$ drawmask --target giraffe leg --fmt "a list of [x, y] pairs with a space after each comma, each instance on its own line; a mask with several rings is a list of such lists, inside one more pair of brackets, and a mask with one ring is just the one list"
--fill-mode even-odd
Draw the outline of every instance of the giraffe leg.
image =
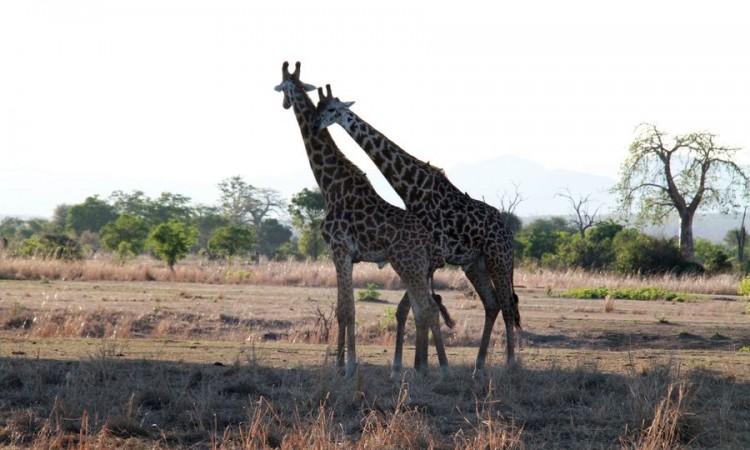
[[509, 366], [515, 362], [515, 345], [516, 341], [515, 332], [517, 326], [520, 326], [520, 315], [518, 312], [518, 299], [513, 290], [513, 268], [512, 253], [494, 252], [493, 257], [487, 259], [488, 269], [495, 289], [496, 297], [498, 300], [501, 308], [506, 331], [506, 361]]
[[354, 324], [355, 317], [354, 302], [352, 283], [352, 262], [351, 257], [346, 249], [337, 249], [332, 252], [337, 275], [337, 306], [336, 311], [338, 324], [339, 328], [338, 332], [337, 351], [337, 367], [344, 368], [344, 348], [346, 345], [346, 367], [345, 372], [347, 377], [353, 376], [356, 367], [356, 332]]
[[439, 318], [436, 313], [433, 321], [431, 326], [433, 337], [434, 342], [442, 375], [447, 377], [448, 373], [448, 361], [440, 326]]
[[429, 332], [432, 331], [442, 368], [447, 365], [447, 359], [441, 334], [439, 319], [439, 310], [429, 290], [425, 277], [416, 277], [408, 284], [407, 291], [414, 313], [417, 331], [416, 330], [415, 368], [418, 372], [423, 373], [427, 372], [428, 366]]
[[475, 371], [479, 372], [483, 370], [486, 362], [486, 358], [494, 324], [501, 308], [496, 298], [496, 294], [493, 288], [491, 279], [484, 266], [484, 261], [479, 261], [465, 268], [464, 270], [467, 277], [477, 292], [483, 304], [485, 311], [485, 320], [477, 358], [476, 360]]
[[411, 306], [408, 294], [406, 291], [398, 305], [396, 313], [397, 326], [396, 337], [396, 345], [392, 367], [391, 376], [393, 379], [397, 378], [402, 367], [403, 344], [405, 331], [405, 326], [408, 316], [409, 310]]

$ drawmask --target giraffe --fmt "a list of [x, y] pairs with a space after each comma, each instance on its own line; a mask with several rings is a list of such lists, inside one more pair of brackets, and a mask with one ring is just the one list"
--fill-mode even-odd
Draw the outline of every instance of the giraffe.
[[[427, 369], [428, 331], [432, 331], [441, 371], [447, 373], [447, 360], [438, 317], [439, 311], [448, 325], [454, 324], [439, 298], [431, 289], [432, 276], [435, 269], [445, 264], [434, 246], [429, 232], [417, 217], [388, 203], [377, 194], [364, 173], [348, 160], [335, 144], [327, 130], [315, 131], [311, 124], [316, 107], [306, 92], [315, 88], [299, 80], [300, 62], [296, 63], [294, 72], [290, 73], [286, 61], [282, 67], [282, 83], [275, 88], [284, 94], [283, 105], [285, 109], [293, 108], [302, 136], [312, 172], [325, 199], [326, 211], [322, 226], [322, 235], [331, 250], [337, 276], [337, 302], [336, 313], [338, 325], [337, 348], [337, 366], [341, 369], [344, 365], [344, 347], [346, 346], [346, 377], [352, 376], [356, 370], [355, 311], [352, 284], [352, 264], [360, 261], [375, 262], [382, 266], [389, 262], [406, 287], [406, 293], [399, 304], [396, 314], [408, 315], [409, 307], [413, 309], [416, 323], [415, 368], [421, 373]], [[391, 375], [396, 376], [401, 369], [402, 343], [396, 346]]]
[[498, 313], [502, 311], [506, 332], [506, 357], [508, 365], [514, 362], [515, 328], [520, 329], [520, 315], [518, 309], [518, 298], [513, 289], [513, 232], [507, 227], [498, 210], [480, 201], [473, 199], [453, 185], [442, 170], [416, 158], [402, 149], [352, 111], [350, 107], [354, 102], [343, 102], [332, 95], [330, 85], [326, 85], [327, 93], [316, 106], [315, 128], [322, 130], [337, 122], [357, 143], [367, 154], [405, 203], [407, 210], [417, 215], [431, 232], [447, 263], [461, 266], [479, 295], [485, 310], [485, 320], [475, 367], [477, 371], [482, 371], [485, 365], [488, 346]]

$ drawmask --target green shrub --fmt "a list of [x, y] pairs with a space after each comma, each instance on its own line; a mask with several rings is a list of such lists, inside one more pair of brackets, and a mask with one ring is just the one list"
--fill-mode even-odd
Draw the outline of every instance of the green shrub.
[[166, 262], [170, 270], [174, 270], [174, 264], [179, 260], [186, 256], [190, 248], [197, 240], [197, 230], [193, 227], [185, 224], [176, 220], [171, 220], [154, 227], [149, 234], [147, 242], [147, 246], [155, 257]]
[[41, 235], [34, 235], [24, 240], [21, 244], [17, 251], [18, 256], [37, 257], [47, 259], [78, 260], [83, 258], [83, 254], [80, 246], [78, 242], [64, 235], [52, 234], [43, 234]]
[[584, 288], [570, 289], [560, 294], [561, 297], [585, 299], [602, 299], [608, 296], [616, 299], [639, 300], [662, 300], [682, 302], [685, 300], [684, 295], [674, 292], [654, 287], [632, 288], [622, 288], [610, 289], [603, 287], [597, 288]]
[[358, 292], [358, 301], [367, 301], [376, 302], [381, 301], [380, 298], [381, 293], [378, 290], [378, 286], [373, 283], [368, 283], [366, 288]]
[[740, 281], [738, 288], [738, 293], [739, 295], [750, 296], [750, 276], [747, 276]]
[[679, 274], [686, 273], [699, 273], [704, 270], [699, 264], [687, 262], [681, 256], [676, 242], [672, 239], [655, 238], [641, 233], [635, 229], [626, 229], [619, 232], [613, 239], [612, 243], [615, 254], [614, 269], [618, 272], [625, 274], [640, 273], [644, 274], [671, 273]]
[[559, 295], [562, 297], [584, 299], [604, 299], [608, 294], [608, 289], [604, 287], [600, 287], [598, 288], [581, 288], [571, 289], [564, 292]]
[[378, 328], [381, 333], [387, 331], [395, 331], [397, 326], [396, 313], [396, 307], [389, 306], [384, 309], [384, 316], [378, 323]]

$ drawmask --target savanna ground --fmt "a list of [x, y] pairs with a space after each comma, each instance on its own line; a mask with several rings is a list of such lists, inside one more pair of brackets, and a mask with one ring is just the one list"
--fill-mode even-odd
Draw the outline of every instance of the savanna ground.
[[[326, 265], [301, 267], [291, 283], [326, 287], [253, 285], [221, 274], [186, 279], [138, 267], [130, 279], [174, 279], [170, 281], [105, 281], [87, 268], [62, 265], [24, 272], [6, 270], [0, 286], [0, 444], [12, 447], [59, 448], [431, 448], [750, 448], [750, 351], [750, 312], [744, 299], [728, 294], [733, 281], [651, 279], [649, 283], [692, 292], [684, 301], [580, 300], [558, 297], [564, 288], [610, 284], [635, 286], [645, 281], [567, 274], [519, 274], [517, 278], [524, 330], [517, 367], [505, 367], [501, 320], [494, 335], [489, 371], [478, 377], [471, 374], [484, 311], [455, 273], [439, 275], [442, 296], [458, 325], [446, 332], [451, 374], [440, 378], [431, 348], [431, 373], [422, 377], [407, 368], [399, 380], [389, 379], [395, 324], [392, 315], [402, 291], [383, 289], [380, 301], [357, 302], [359, 369], [353, 380], [344, 379], [332, 368], [335, 325], [332, 309], [336, 297]], [[371, 273], [380, 286], [398, 287], [385, 270]], [[405, 367], [412, 366], [413, 341], [407, 340]], [[369, 272], [358, 273], [359, 286], [366, 282]], [[280, 266], [267, 268], [270, 277]]]

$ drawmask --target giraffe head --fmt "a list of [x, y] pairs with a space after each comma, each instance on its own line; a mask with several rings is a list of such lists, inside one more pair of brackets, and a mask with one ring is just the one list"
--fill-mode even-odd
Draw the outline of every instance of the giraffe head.
[[333, 97], [330, 84], [326, 84], [326, 93], [324, 96], [322, 88], [318, 88], [319, 101], [317, 105], [313, 127], [317, 130], [321, 130], [329, 126], [334, 123], [341, 123], [346, 117], [350, 107], [355, 103], [353, 102], [342, 102], [337, 97]]
[[295, 88], [299, 88], [305, 91], [311, 91], [315, 89], [315, 86], [301, 82], [299, 77], [301, 62], [295, 62], [295, 69], [293, 73], [290, 73], [288, 69], [289, 63], [285, 61], [282, 66], [282, 81], [279, 85], [275, 87], [276, 91], [284, 93], [283, 107], [288, 110], [291, 106], [291, 93]]

